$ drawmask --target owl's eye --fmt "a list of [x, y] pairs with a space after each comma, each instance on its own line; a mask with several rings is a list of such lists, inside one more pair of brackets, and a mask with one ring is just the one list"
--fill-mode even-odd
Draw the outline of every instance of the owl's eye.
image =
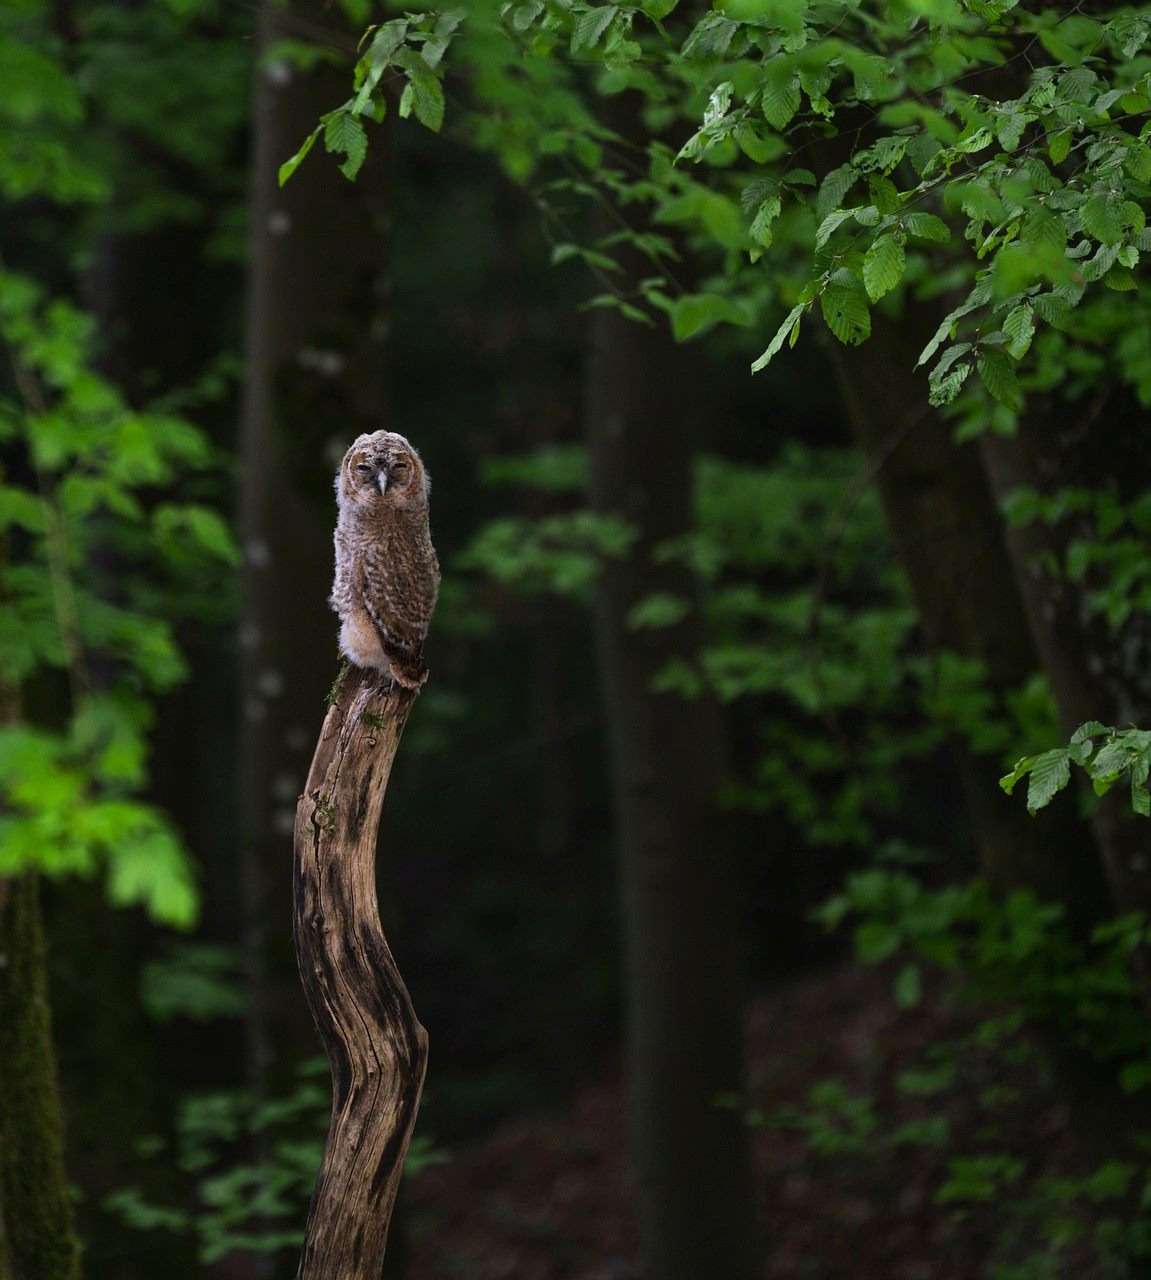
[[372, 469], [369, 463], [360, 463], [356, 465], [356, 470], [361, 473], [369, 473]]
[[401, 472], [406, 471], [408, 467], [408, 463], [404, 461], [397, 461], [392, 466], [393, 472]]

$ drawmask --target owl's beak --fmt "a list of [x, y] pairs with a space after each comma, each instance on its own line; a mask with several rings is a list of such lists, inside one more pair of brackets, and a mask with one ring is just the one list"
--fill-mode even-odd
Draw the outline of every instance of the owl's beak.
[[386, 494], [389, 478], [388, 474], [386, 470], [381, 470], [378, 479], [379, 488], [382, 495]]

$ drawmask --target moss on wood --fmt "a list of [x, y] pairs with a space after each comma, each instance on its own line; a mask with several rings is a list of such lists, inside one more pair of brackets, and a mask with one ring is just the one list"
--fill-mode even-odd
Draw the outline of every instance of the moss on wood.
[[0, 882], [0, 1008], [4, 1034], [0, 1034], [0, 1280], [78, 1280], [79, 1263], [63, 1157], [63, 1126], [52, 1043], [38, 882], [31, 874]]

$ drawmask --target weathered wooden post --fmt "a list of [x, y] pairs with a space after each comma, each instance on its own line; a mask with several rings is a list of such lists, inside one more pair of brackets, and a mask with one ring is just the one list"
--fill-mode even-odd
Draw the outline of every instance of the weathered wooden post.
[[380, 812], [394, 757], [417, 692], [382, 681], [379, 674], [348, 666], [335, 691], [297, 808], [294, 837], [294, 940], [305, 995], [330, 1061], [333, 1093], [332, 1117], [323, 1159], [310, 1204], [297, 1280], [379, 1280], [392, 1210], [418, 1108], [427, 1059], [427, 1036], [416, 1015], [380, 925], [375, 883], [375, 854]]

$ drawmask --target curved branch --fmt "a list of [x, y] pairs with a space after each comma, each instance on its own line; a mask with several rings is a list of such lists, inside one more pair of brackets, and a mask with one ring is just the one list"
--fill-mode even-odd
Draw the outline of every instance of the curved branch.
[[376, 836], [385, 789], [398, 745], [417, 692], [394, 686], [382, 687], [377, 675], [352, 667], [338, 688], [322, 729], [305, 788], [297, 806], [294, 840], [294, 939], [303, 989], [331, 1065], [333, 1095], [332, 1118], [322, 1163], [311, 1201], [297, 1280], [379, 1280], [393, 1205], [419, 1104], [427, 1057], [427, 1041], [380, 926], [375, 885]]

